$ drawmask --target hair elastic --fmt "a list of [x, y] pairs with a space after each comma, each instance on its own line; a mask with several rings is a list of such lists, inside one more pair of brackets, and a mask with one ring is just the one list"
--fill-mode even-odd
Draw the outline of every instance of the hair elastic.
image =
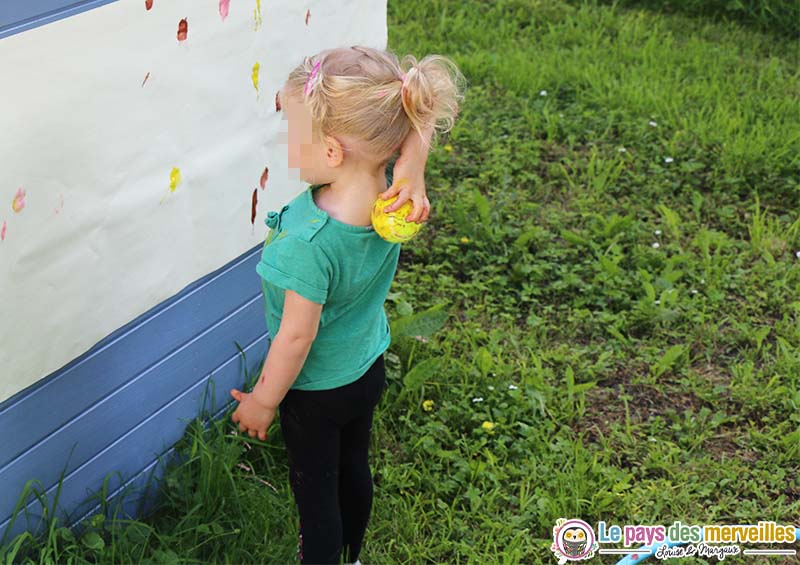
[[304, 89], [304, 95], [307, 96], [313, 91], [313, 82], [317, 74], [319, 68], [321, 64], [321, 61], [318, 61], [314, 66], [312, 71], [310, 71], [309, 75], [306, 82]]

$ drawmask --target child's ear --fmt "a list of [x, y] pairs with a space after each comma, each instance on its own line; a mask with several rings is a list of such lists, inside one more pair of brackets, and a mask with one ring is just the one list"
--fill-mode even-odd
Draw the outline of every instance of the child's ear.
[[345, 154], [345, 147], [340, 141], [332, 136], [325, 136], [325, 143], [326, 149], [325, 154], [328, 166], [331, 167], [336, 167], [342, 164]]

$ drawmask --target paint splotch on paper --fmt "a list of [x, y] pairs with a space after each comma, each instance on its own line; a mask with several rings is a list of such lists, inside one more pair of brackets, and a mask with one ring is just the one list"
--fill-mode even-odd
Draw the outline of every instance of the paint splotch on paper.
[[276, 111], [281, 111], [282, 107], [281, 108], [280, 97], [280, 92], [279, 90], [276, 94], [275, 99], [275, 103]]
[[251, 223], [254, 227], [255, 218], [256, 216], [257, 204], [257, 194], [258, 188], [254, 189], [252, 194], [251, 211]]
[[219, 13], [223, 22], [229, 14], [229, 8], [230, 0], [219, 0]]
[[58, 207], [53, 210], [57, 214], [63, 209], [64, 205], [64, 199], [63, 194], [59, 194], [59, 203]]
[[256, 6], [253, 13], [254, 15], [254, 20], [255, 24], [254, 28], [256, 31], [260, 28], [262, 23], [261, 10], [261, 4], [260, 0], [256, 0]]
[[153, 6], [153, 0], [145, 0], [145, 6], [147, 11], [151, 10]]
[[309, 19], [311, 15], [310, 10], [308, 8], [305, 16], [305, 25], [308, 26]]
[[12, 202], [12, 208], [14, 212], [19, 213], [24, 209], [25, 205], [25, 201], [26, 191], [19, 187]]
[[178, 185], [182, 182], [180, 169], [176, 167], [172, 167], [170, 174], [170, 180], [169, 184], [170, 188], [170, 191], [174, 193]]
[[264, 189], [268, 179], [269, 171], [268, 167], [265, 167], [260, 179], [260, 185], [262, 189]]
[[183, 18], [185, 19], [180, 20], [178, 28], [177, 37], [177, 41], [181, 42], [186, 40], [188, 35], [188, 18]]
[[7, 225], [6, 226], [6, 221], [4, 221], [2, 227], [1, 229], [0, 227], [0, 241], [4, 241], [5, 240]]
[[253, 85], [258, 95], [259, 89], [259, 73], [260, 65], [258, 61], [253, 65], [251, 77]]
[[150, 72], [147, 72], [146, 76], [145, 76], [141, 86], [143, 87], [149, 78], [150, 74]]

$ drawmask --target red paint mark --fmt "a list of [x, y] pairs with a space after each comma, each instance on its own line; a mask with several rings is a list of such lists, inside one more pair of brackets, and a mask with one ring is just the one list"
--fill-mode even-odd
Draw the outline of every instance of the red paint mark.
[[179, 42], [186, 40], [188, 35], [188, 22], [187, 18], [183, 18], [179, 23], [177, 35], [177, 38]]
[[308, 9], [305, 16], [305, 25], [309, 25], [308, 24], [311, 13], [310, 15], [310, 9]]
[[279, 94], [280, 96], [280, 91], [278, 91], [277, 93], [276, 91], [275, 101], [276, 111], [281, 111], [282, 108], [281, 107], [280, 99]]
[[639, 554], [632, 554], [632, 560], [637, 560], [639, 556], [637, 555]]
[[256, 217], [257, 199], [257, 193], [258, 189], [254, 189], [252, 196], [251, 213], [251, 224], [254, 225], [255, 217]]
[[12, 208], [14, 212], [18, 213], [22, 211], [25, 206], [25, 201], [26, 191], [19, 187], [12, 202]]
[[260, 185], [262, 189], [264, 189], [267, 181], [268, 179], [269, 172], [268, 167], [265, 167], [260, 179]]
[[151, 10], [153, 6], [153, 0], [145, 0], [145, 6], [147, 11]]
[[146, 76], [145, 76], [141, 86], [143, 87], [149, 78], [150, 74], [150, 72], [147, 72]]
[[1, 229], [0, 230], [0, 241], [4, 241], [6, 234], [7, 224], [6, 226], [6, 221], [4, 221]]
[[230, 0], [219, 0], [219, 13], [221, 17], [222, 21], [224, 21], [228, 15], [229, 9]]

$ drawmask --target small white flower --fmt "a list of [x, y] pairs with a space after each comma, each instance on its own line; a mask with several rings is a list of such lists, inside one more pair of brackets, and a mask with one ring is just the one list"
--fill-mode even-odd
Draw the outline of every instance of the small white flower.
[[800, 250], [797, 250], [795, 254], [797, 258], [800, 258]]
[[648, 438], [649, 443], [650, 442], [654, 442], [653, 443], [657, 442], [657, 440], [656, 438], [651, 436], [651, 437]]
[[675, 160], [671, 157], [666, 157], [664, 160], [665, 163], [671, 163]]
[[694, 289], [691, 289], [690, 291], [692, 295], [697, 294], [698, 294], [698, 290]]
[[516, 390], [518, 387], [512, 384], [510, 384], [508, 388], [510, 389], [508, 390]]
[[539, 94], [541, 95], [539, 96], [545, 96], [547, 95], [547, 91], [545, 90], [541, 90]]
[[656, 229], [654, 232], [654, 233], [656, 236], [661, 235], [662, 231], [660, 229]]
[[489, 384], [488, 388], [491, 392], [492, 391], [494, 390], [494, 386], [490, 385]]
[[472, 399], [473, 404], [474, 403], [481, 402], [483, 401], [483, 398], [481, 397], [476, 397]]
[[653, 242], [652, 245], [652, 247], [656, 249], [660, 247], [660, 244], [657, 242]]
[[661, 304], [660, 303], [660, 300], [656, 299], [658, 300], [655, 300], [654, 304], [657, 305]]
[[625, 152], [627, 151], [625, 147], [620, 147], [616, 150], [621, 153], [623, 152]]
[[700, 282], [701, 284], [705, 284], [705, 279], [701, 279]]
[[650, 122], [649, 120], [649, 125], [652, 127], [656, 127], [658, 125], [655, 121], [651, 120]]

